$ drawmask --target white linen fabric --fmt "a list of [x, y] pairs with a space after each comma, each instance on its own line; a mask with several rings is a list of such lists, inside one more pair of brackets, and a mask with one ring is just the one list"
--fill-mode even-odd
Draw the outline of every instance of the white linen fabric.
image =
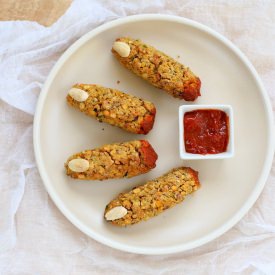
[[32, 124], [36, 103], [43, 84], [49, 72], [62, 53], [76, 40], [82, 35], [105, 22], [124, 16], [143, 13], [161, 13], [172, 14], [192, 19], [207, 25], [227, 37], [241, 49], [251, 61], [260, 75], [269, 94], [274, 111], [275, 103], [275, 1], [220, 1], [212, 0], [182, 1], [144, 0], [136, 1], [118, 0], [96, 1], [76, 0], [59, 20], [50, 27], [44, 27], [34, 22], [20, 21], [0, 22], [0, 128], [1, 132], [0, 145], [0, 274], [271, 274], [275, 274], [275, 163], [273, 167], [264, 190], [254, 206], [244, 218], [233, 228], [216, 240], [199, 248], [179, 254], [162, 256], [147, 256], [121, 252], [105, 246], [86, 236], [73, 226], [59, 211], [52, 202], [44, 188], [35, 163], [32, 141]]

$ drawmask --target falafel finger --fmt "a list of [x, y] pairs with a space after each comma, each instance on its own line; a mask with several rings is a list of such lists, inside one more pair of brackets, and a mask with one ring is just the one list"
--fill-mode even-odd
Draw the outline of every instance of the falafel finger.
[[95, 149], [83, 151], [73, 155], [69, 158], [65, 164], [65, 167], [67, 175], [75, 179], [88, 180], [102, 180], [127, 177], [130, 178], [148, 172], [156, 166], [157, 155], [153, 148], [147, 140], [137, 140], [128, 142], [109, 144]]
[[116, 39], [112, 48], [112, 52], [114, 55], [122, 65], [134, 73], [147, 81], [156, 87], [164, 90], [169, 94], [176, 98], [183, 99], [187, 101], [194, 101], [200, 94], [201, 81], [190, 69], [164, 53], [149, 45], [139, 40], [126, 37], [121, 37]]
[[67, 96], [67, 101], [69, 105], [79, 110], [87, 115], [96, 119], [100, 122], [105, 122], [115, 126], [117, 126], [129, 132], [137, 134], [147, 134], [153, 127], [156, 113], [156, 109], [153, 103], [125, 93], [118, 90], [91, 84], [75, 84], [70, 90]]
[[111, 201], [106, 207], [104, 214], [106, 220], [114, 225], [121, 226], [133, 225], [141, 221], [145, 221], [152, 217], [159, 215], [165, 210], [170, 208], [183, 201], [187, 196], [195, 191], [201, 186], [198, 177], [198, 172], [188, 167], [181, 167], [179, 168], [173, 169], [164, 175], [154, 180], [149, 181], [143, 185], [136, 187], [129, 192], [119, 194], [117, 198]]

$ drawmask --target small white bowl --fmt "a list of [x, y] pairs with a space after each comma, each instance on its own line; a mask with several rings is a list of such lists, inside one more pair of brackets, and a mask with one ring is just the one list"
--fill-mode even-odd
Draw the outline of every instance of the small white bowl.
[[[179, 142], [180, 158], [183, 159], [194, 159], [192, 160], [199, 159], [223, 159], [230, 158], [234, 156], [234, 130], [233, 111], [231, 106], [229, 105], [181, 105], [179, 108]], [[187, 153], [185, 148], [184, 139], [184, 116], [186, 112], [188, 112], [196, 110], [202, 110], [204, 109], [210, 109], [220, 110], [225, 112], [229, 118], [229, 139], [227, 148], [226, 152], [214, 154], [204, 154], [206, 155], [199, 154]]]

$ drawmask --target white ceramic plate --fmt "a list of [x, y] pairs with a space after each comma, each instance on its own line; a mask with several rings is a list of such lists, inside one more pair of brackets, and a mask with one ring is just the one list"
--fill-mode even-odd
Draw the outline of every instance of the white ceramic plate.
[[[145, 254], [164, 254], [184, 251], [207, 243], [225, 232], [238, 222], [255, 202], [263, 188], [270, 169], [274, 150], [272, 124], [272, 111], [267, 95], [254, 68], [240, 51], [226, 39], [212, 30], [196, 22], [181, 18], [163, 15], [142, 15], [124, 18], [105, 24], [83, 36], [64, 53], [49, 75], [39, 99], [34, 124], [34, 143], [36, 159], [41, 176], [48, 192], [60, 211], [77, 227], [92, 238], [109, 246], [126, 251]], [[227, 160], [208, 160], [184, 161], [179, 158], [178, 137], [178, 106], [185, 103], [171, 97], [164, 92], [156, 89], [122, 67], [112, 55], [110, 51], [114, 39], [120, 36], [129, 36], [141, 39], [174, 57], [180, 56], [179, 60], [190, 67], [202, 80], [202, 96], [193, 104], [228, 104], [233, 107], [235, 123], [235, 157]], [[117, 88], [154, 102], [157, 108], [157, 116], [153, 130], [146, 136], [159, 155], [157, 167], [148, 174], [129, 179], [88, 182], [82, 182], [71, 179], [65, 175], [63, 164], [72, 153], [110, 143], [145, 138], [145, 136], [134, 135], [117, 128], [98, 122], [67, 106], [65, 98], [69, 88], [76, 82], [89, 83], [96, 83], [109, 87]], [[126, 228], [118, 228], [104, 222], [103, 215], [105, 205], [118, 194], [146, 181], [161, 175], [173, 167], [188, 165], [199, 171], [202, 187], [183, 203], [148, 221]]]

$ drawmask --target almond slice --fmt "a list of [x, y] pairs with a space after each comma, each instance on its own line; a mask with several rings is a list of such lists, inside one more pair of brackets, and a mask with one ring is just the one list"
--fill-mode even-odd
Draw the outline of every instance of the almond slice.
[[118, 206], [113, 208], [105, 214], [105, 217], [107, 221], [111, 221], [122, 218], [123, 217], [127, 214], [127, 209], [125, 207], [121, 206]]
[[68, 165], [69, 169], [73, 171], [74, 172], [84, 172], [88, 170], [89, 168], [89, 161], [85, 159], [77, 158], [79, 159], [73, 159], [70, 161], [69, 161]]
[[75, 100], [79, 102], [81, 102], [86, 101], [89, 96], [89, 95], [86, 91], [76, 88], [71, 88], [68, 94]]
[[129, 45], [127, 43], [118, 41], [115, 41], [112, 48], [113, 48], [113, 50], [117, 52], [121, 57], [128, 57], [130, 53], [131, 50]]

